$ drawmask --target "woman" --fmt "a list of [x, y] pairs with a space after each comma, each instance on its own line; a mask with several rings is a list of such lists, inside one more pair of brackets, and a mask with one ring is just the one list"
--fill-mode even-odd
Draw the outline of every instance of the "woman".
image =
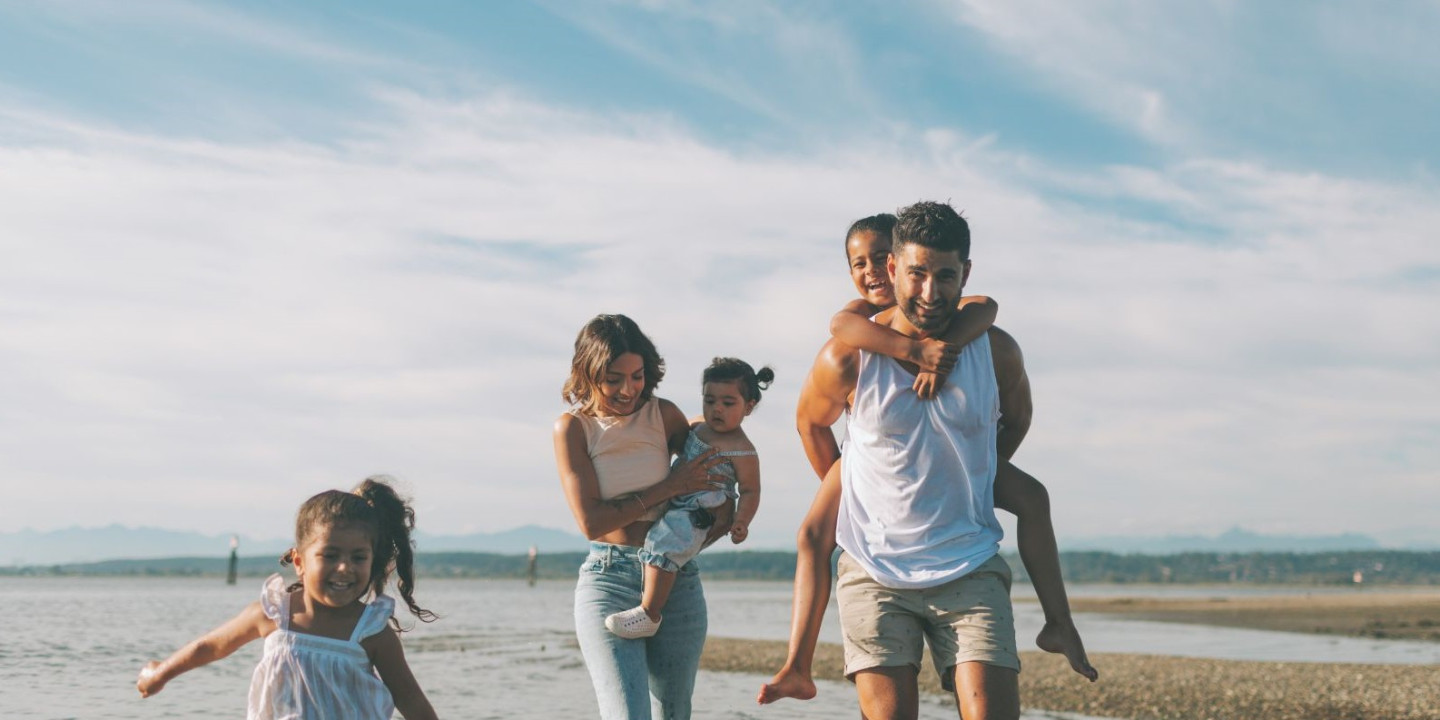
[[[605, 617], [640, 604], [643, 565], [636, 557], [647, 531], [671, 498], [711, 487], [709, 469], [725, 460], [711, 452], [672, 468], [669, 459], [688, 433], [689, 421], [673, 403], [653, 396], [653, 390], [664, 376], [664, 363], [654, 346], [633, 321], [623, 315], [600, 315], [588, 322], [576, 339], [571, 371], [561, 396], [572, 406], [554, 425], [556, 461], [566, 498], [583, 534], [592, 541], [590, 554], [582, 566], [575, 596], [576, 633], [595, 688], [602, 719], [651, 718], [651, 695], [657, 704], [658, 718], [689, 718], [692, 689], [707, 628], [706, 606], [697, 570], [693, 561], [680, 569], [660, 628], [652, 638], [622, 640], [604, 627]], [[710, 539], [724, 535], [733, 516], [733, 508], [718, 514]]]

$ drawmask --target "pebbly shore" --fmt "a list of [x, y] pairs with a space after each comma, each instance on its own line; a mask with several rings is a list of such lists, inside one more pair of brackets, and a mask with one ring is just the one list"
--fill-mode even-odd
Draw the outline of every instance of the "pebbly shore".
[[[1021, 699], [1026, 709], [1074, 712], [1093, 716], [1142, 720], [1435, 720], [1440, 717], [1440, 666], [1287, 663], [1219, 660], [1128, 654], [1095, 654], [1090, 657], [1102, 675], [1093, 685], [1072, 672], [1061, 657], [1038, 652], [1022, 652]], [[785, 642], [709, 638], [702, 661], [704, 669], [750, 673], [768, 677], [784, 663]], [[814, 671], [817, 679], [842, 680], [843, 655], [838, 645], [822, 644], [817, 651]], [[935, 673], [927, 664], [920, 677], [924, 692], [941, 692]]]

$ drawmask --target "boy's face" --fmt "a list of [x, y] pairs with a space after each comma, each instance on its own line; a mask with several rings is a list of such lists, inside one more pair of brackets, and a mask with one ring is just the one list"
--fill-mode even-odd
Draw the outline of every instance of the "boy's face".
[[874, 232], [862, 231], [854, 234], [847, 240], [846, 247], [851, 277], [860, 296], [873, 305], [884, 308], [895, 304], [895, 298], [887, 267], [887, 261], [891, 248], [890, 240]]

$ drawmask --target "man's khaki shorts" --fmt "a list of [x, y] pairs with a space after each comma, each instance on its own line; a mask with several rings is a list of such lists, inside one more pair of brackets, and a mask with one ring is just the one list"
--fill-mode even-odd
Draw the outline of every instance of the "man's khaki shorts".
[[963, 662], [977, 662], [1020, 671], [1010, 597], [1011, 573], [1007, 563], [997, 554], [964, 576], [935, 587], [920, 589], [897, 589], [885, 587], [871, 578], [848, 554], [842, 553], [838, 561], [836, 594], [843, 633], [846, 677], [852, 679], [856, 672], [877, 667], [911, 666], [920, 669], [924, 638], [928, 638], [933, 659], [944, 689], [953, 690], [954, 667]]

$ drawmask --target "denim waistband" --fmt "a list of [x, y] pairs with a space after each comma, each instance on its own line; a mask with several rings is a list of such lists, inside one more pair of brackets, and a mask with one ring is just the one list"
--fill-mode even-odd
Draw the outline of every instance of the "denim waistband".
[[638, 559], [638, 555], [642, 548], [637, 546], [628, 546], [595, 541], [591, 541], [589, 553], [592, 557], [599, 556], [608, 561], [627, 558]]

